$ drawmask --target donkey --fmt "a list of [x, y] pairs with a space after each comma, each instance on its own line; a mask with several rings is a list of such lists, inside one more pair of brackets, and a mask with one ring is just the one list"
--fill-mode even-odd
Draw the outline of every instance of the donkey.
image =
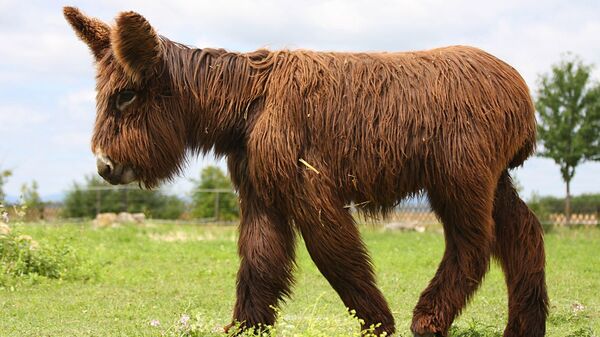
[[509, 315], [504, 337], [543, 336], [548, 309], [543, 238], [540, 223], [516, 193], [507, 170], [521, 165], [534, 151], [536, 132], [534, 109], [526, 83], [513, 68], [488, 53], [472, 47], [455, 46], [424, 51], [396, 53], [352, 53], [287, 50], [235, 53], [220, 49], [194, 49], [160, 36], [143, 16], [134, 12], [121, 12], [112, 26], [68, 6], [63, 13], [79, 37], [91, 48], [97, 67], [97, 113], [92, 142], [99, 174], [112, 184], [126, 184], [134, 181], [150, 189], [180, 173], [187, 152], [200, 155], [210, 151], [227, 158], [229, 174], [239, 194], [241, 210], [238, 249], [240, 260], [233, 320], [245, 328], [275, 324], [277, 305], [290, 296], [293, 279], [296, 236], [302, 235], [311, 258], [347, 307], [355, 310], [366, 326], [376, 325], [375, 333], [395, 333], [395, 322], [386, 301], [376, 284], [371, 260], [347, 204], [354, 203], [369, 215], [385, 215], [402, 199], [425, 191], [444, 228], [445, 253], [434, 277], [422, 293], [415, 308], [411, 328], [415, 336], [447, 336], [450, 325], [476, 291], [489, 267], [491, 255], [498, 259], [505, 273], [509, 299]]

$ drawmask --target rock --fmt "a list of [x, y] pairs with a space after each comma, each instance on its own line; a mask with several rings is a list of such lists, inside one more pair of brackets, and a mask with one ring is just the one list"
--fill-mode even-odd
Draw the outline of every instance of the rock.
[[93, 226], [97, 228], [110, 227], [116, 227], [120, 225], [127, 224], [143, 224], [145, 221], [145, 213], [135, 213], [121, 212], [117, 215], [116, 213], [99, 213], [93, 222]]
[[118, 226], [118, 217], [116, 213], [100, 213], [98, 214], [97, 214], [96, 218], [93, 222], [93, 226], [97, 228], [111, 227], [115, 227]]
[[139, 224], [143, 224], [145, 222], [146, 218], [144, 213], [133, 213], [132, 216], [135, 222]]
[[132, 214], [127, 212], [122, 212], [118, 214], [117, 221], [122, 224], [128, 223], [132, 223], [136, 222], [136, 221]]
[[425, 231], [425, 227], [424, 226], [419, 224], [419, 222], [415, 221], [403, 221], [401, 222], [392, 222], [385, 224], [384, 229], [386, 230], [395, 231], [399, 230], [400, 231], [416, 231], [420, 233], [424, 232]]

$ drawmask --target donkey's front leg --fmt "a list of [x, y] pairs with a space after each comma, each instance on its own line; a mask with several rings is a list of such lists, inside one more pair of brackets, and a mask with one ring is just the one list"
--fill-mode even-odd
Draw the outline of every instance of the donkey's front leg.
[[294, 267], [295, 233], [291, 226], [281, 212], [268, 208], [250, 191], [240, 191], [242, 213], [238, 246], [238, 251], [241, 263], [237, 278], [237, 300], [235, 305], [233, 317], [234, 323], [240, 323], [242, 328], [259, 327], [259, 325], [273, 325], [276, 318], [275, 308], [284, 296], [289, 296], [293, 279], [292, 272]]
[[303, 186], [305, 195], [298, 198], [298, 206], [293, 211], [294, 220], [301, 232], [305, 242], [308, 252], [318, 268], [339, 295], [346, 307], [356, 312], [357, 317], [362, 320], [363, 335], [373, 334], [378, 336], [385, 334], [390, 337], [395, 331], [394, 318], [384, 297], [376, 285], [374, 272], [368, 252], [362, 241], [359, 231], [349, 211], [344, 207], [344, 203], [335, 197], [332, 189], [327, 188], [317, 180], [306, 182]]

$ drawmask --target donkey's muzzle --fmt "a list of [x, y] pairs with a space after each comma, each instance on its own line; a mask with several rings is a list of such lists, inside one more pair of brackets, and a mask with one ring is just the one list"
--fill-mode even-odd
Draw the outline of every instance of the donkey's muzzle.
[[108, 182], [114, 185], [131, 183], [137, 179], [134, 171], [130, 168], [124, 165], [117, 163], [113, 162], [108, 156], [102, 155], [98, 155], [96, 164], [97, 166], [98, 174]]

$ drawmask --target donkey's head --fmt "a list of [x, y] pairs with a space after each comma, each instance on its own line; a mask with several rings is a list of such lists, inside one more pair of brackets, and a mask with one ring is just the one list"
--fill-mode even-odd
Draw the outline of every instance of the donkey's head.
[[89, 47], [94, 55], [97, 67], [97, 113], [92, 143], [92, 150], [97, 157], [97, 168], [100, 175], [111, 184], [124, 184], [137, 181], [149, 187], [156, 186], [161, 180], [168, 179], [178, 172], [185, 156], [186, 138], [186, 131], [181, 100], [176, 98], [177, 93], [171, 90], [171, 83], [164, 58], [164, 42], [144, 17], [134, 12], [121, 13], [112, 27], [97, 19], [88, 17], [75, 8], [65, 6], [64, 15], [77, 34]]

